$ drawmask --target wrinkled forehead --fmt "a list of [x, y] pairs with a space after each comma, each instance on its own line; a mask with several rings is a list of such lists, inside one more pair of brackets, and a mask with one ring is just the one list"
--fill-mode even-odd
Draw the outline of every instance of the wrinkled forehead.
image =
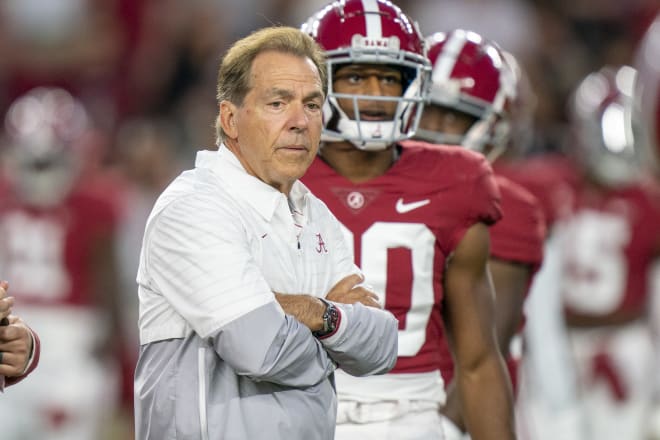
[[322, 88], [320, 73], [317, 67], [311, 59], [283, 52], [269, 51], [260, 54], [253, 60], [250, 71], [249, 78], [251, 88], [257, 86], [269, 88], [278, 83], [287, 83], [304, 85], [306, 86]]

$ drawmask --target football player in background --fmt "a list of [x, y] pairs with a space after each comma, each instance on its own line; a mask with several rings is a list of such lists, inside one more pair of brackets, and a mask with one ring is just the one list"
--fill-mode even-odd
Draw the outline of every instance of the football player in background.
[[658, 13], [646, 32], [636, 51], [635, 64], [639, 78], [635, 92], [635, 117], [640, 119], [639, 129], [643, 130], [642, 134], [644, 141], [644, 156], [652, 166], [657, 178], [660, 178], [660, 64], [657, 60], [657, 56], [660, 50], [660, 13]]
[[[490, 166], [480, 153], [410, 140], [421, 115], [430, 66], [417, 26], [396, 6], [386, 0], [348, 0], [333, 2], [313, 15], [303, 27], [326, 50], [329, 76], [329, 94], [324, 108], [325, 124], [319, 155], [302, 180], [312, 192], [325, 201], [344, 227], [346, 235], [354, 246], [354, 259], [382, 295], [381, 301], [399, 320], [398, 362], [390, 374], [356, 379], [338, 370], [336, 376], [339, 403], [336, 439], [380, 439], [444, 438], [439, 411], [445, 400], [444, 383], [440, 372], [446, 325], [456, 361], [456, 380], [467, 427], [474, 439], [515, 439], [511, 391], [494, 333], [492, 288], [487, 266], [489, 245], [488, 226], [500, 219], [499, 194]], [[319, 238], [319, 253], [325, 245]]]
[[648, 378], [657, 377], [657, 366], [654, 361], [649, 276], [660, 252], [660, 190], [657, 183], [647, 178], [640, 161], [640, 144], [633, 109], [633, 94], [638, 72], [630, 66], [613, 67], [607, 66], [585, 77], [573, 93], [570, 107], [572, 136], [568, 151], [581, 179], [568, 209], [569, 213], [556, 225], [561, 261], [559, 285], [587, 431], [585, 439], [619, 439], [642, 440], [646, 438], [647, 420], [653, 397]]
[[81, 102], [65, 90], [57, 88], [36, 88], [18, 98], [10, 107], [4, 119], [3, 160], [5, 181], [0, 192], [0, 272], [11, 281], [11, 291], [24, 319], [39, 331], [43, 343], [40, 367], [15, 391], [10, 389], [0, 400], [0, 424], [5, 438], [25, 438], [83, 440], [99, 438], [101, 427], [114, 412], [117, 392], [116, 350], [121, 342], [116, 305], [118, 298], [113, 250], [116, 215], [107, 193], [100, 194], [91, 183], [91, 166], [84, 160], [95, 155], [97, 137], [89, 114]]
[[[496, 44], [471, 31], [459, 29], [436, 33], [427, 38], [428, 54], [432, 64], [432, 85], [416, 137], [431, 142], [460, 146], [483, 154], [493, 163], [511, 142], [513, 121], [510, 113], [516, 102], [520, 73], [514, 59], [504, 60], [502, 52]], [[522, 349], [521, 332], [523, 324], [523, 306], [533, 275], [541, 265], [545, 235], [545, 224], [542, 211], [536, 199], [525, 189], [502, 176], [495, 175], [500, 192], [503, 219], [490, 228], [491, 243], [489, 265], [495, 290], [495, 317], [498, 345], [507, 364], [514, 389], [517, 382], [517, 366]], [[448, 400], [443, 409], [445, 429], [450, 439], [464, 438], [465, 427], [462, 418], [459, 399], [453, 384], [453, 362], [447, 346], [444, 355], [443, 377], [448, 384]]]
[[[639, 78], [635, 92], [635, 102], [633, 118], [638, 118], [641, 123], [637, 126], [642, 130], [645, 161], [650, 168], [656, 179], [660, 181], [660, 65], [657, 61], [657, 55], [660, 51], [660, 13], [658, 13], [646, 32], [636, 52], [635, 65], [638, 71]], [[651, 322], [655, 324], [653, 331], [656, 359], [656, 368], [660, 368], [660, 264], [656, 264], [653, 276], [653, 306], [651, 310]], [[656, 374], [654, 388], [654, 405], [649, 422], [649, 439], [654, 440], [660, 440], [660, 375]]]

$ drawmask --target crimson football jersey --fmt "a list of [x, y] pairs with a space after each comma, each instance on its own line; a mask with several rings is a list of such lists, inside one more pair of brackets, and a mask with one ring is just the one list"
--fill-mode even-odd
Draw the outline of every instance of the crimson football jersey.
[[574, 193], [579, 180], [578, 173], [571, 161], [567, 158], [557, 154], [545, 154], [513, 161], [496, 161], [493, 166], [496, 174], [505, 177], [521, 186], [531, 193], [537, 199], [541, 206], [548, 231], [549, 231], [556, 221], [569, 213], [568, 208], [573, 201]]
[[491, 248], [491, 256], [502, 260], [527, 264], [536, 270], [540, 267], [543, 256], [543, 249], [546, 232], [545, 219], [540, 205], [536, 198], [524, 188], [505, 177], [496, 174], [496, 181], [501, 192], [503, 219], [490, 228]]
[[385, 174], [362, 183], [354, 183], [339, 174], [320, 158], [315, 160], [302, 180], [318, 198], [324, 201], [342, 224], [349, 243], [353, 243], [355, 262], [364, 272], [366, 281], [379, 293], [386, 309], [392, 312], [399, 322], [398, 361], [391, 373], [409, 373], [434, 371], [440, 368], [440, 347], [442, 335], [442, 324], [443, 274], [447, 259], [457, 246], [467, 229], [478, 222], [492, 224], [501, 218], [499, 194], [489, 163], [479, 154], [462, 148], [440, 146], [408, 141], [401, 148], [400, 158]]
[[96, 247], [103, 241], [109, 240], [115, 227], [117, 215], [113, 206], [103, 198], [82, 189], [73, 193], [57, 206], [46, 208], [35, 208], [22, 203], [14, 197], [8, 187], [0, 195], [0, 272], [3, 278], [9, 280], [11, 295], [15, 297], [18, 304], [91, 306], [95, 301], [92, 283], [91, 263]]
[[[496, 175], [496, 180], [501, 196], [502, 219], [490, 228], [491, 249], [491, 258], [496, 258], [504, 261], [528, 265], [533, 273], [537, 271], [542, 263], [545, 234], [545, 222], [541, 207], [535, 197], [519, 185], [502, 176]], [[442, 376], [448, 384], [453, 377], [453, 363], [448, 345], [444, 344], [443, 349]], [[517, 374], [517, 359], [510, 358], [506, 360], [512, 382], [515, 387]], [[520, 331], [524, 323], [520, 322]], [[531, 284], [531, 276], [528, 288]]]
[[567, 311], [595, 317], [621, 311], [643, 317], [646, 313], [649, 293], [648, 278], [650, 267], [660, 249], [660, 200], [656, 186], [650, 183], [618, 189], [598, 190], [584, 186], [578, 191], [572, 215], [560, 225], [566, 239], [562, 241], [563, 264], [562, 295]]

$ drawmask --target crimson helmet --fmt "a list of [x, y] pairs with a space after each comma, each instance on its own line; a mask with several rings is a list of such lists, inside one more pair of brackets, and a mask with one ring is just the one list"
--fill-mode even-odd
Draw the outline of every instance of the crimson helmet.
[[459, 145], [482, 152], [485, 145], [491, 142], [495, 122], [504, 107], [507, 93], [513, 91], [513, 85], [505, 86], [504, 64], [499, 47], [493, 42], [488, 41], [475, 32], [458, 29], [447, 33], [439, 32], [427, 37], [428, 56], [432, 64], [432, 82], [428, 95], [427, 104], [440, 106], [472, 116], [477, 119], [465, 134], [459, 136], [427, 130], [418, 130], [416, 137], [432, 142]]
[[637, 78], [637, 70], [629, 66], [614, 67], [607, 66], [590, 74], [583, 79], [573, 93], [570, 102], [569, 112], [571, 129], [571, 151], [575, 156], [579, 165], [600, 182], [610, 186], [619, 186], [631, 183], [638, 179], [641, 171], [640, 143], [635, 126], [637, 122], [633, 116], [634, 94]]
[[533, 117], [536, 107], [536, 98], [528, 77], [515, 56], [509, 52], [502, 49], [501, 54], [504, 62], [502, 71], [503, 85], [505, 93], [505, 99], [503, 107], [494, 124], [491, 142], [493, 149], [488, 155], [492, 161], [502, 152], [508, 149], [515, 155], [524, 156], [533, 143]]
[[64, 89], [40, 87], [30, 91], [16, 99], [10, 106], [4, 119], [6, 135], [4, 140], [6, 157], [6, 172], [18, 196], [31, 205], [44, 206], [56, 204], [68, 193], [78, 175], [81, 157], [81, 146], [90, 127], [88, 114], [82, 104]]
[[[302, 30], [312, 36], [326, 52], [328, 72], [328, 98], [324, 106], [324, 128], [322, 136], [323, 141], [350, 141], [358, 148], [366, 150], [383, 150], [393, 143], [411, 137], [418, 126], [424, 99], [424, 88], [428, 86], [430, 64], [425, 55], [423, 39], [416, 24], [395, 5], [387, 0], [340, 0], [328, 5], [314, 15], [302, 26]], [[400, 68], [403, 75], [403, 95], [394, 97], [358, 95], [335, 93], [333, 86], [333, 77], [338, 67], [348, 64], [381, 64]], [[359, 100], [397, 102], [397, 109], [392, 121], [372, 121], [360, 120]], [[337, 99], [352, 99], [356, 119], [351, 120], [340, 107]]]
[[640, 120], [640, 134], [644, 139], [644, 152], [648, 163], [655, 167], [655, 172], [660, 173], [660, 63], [659, 59], [660, 49], [660, 12], [645, 34], [637, 51], [635, 65], [639, 73], [639, 79], [635, 93], [635, 117]]

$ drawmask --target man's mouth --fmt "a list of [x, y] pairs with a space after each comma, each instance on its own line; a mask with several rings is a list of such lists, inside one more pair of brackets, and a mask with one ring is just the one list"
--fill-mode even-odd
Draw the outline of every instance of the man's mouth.
[[296, 144], [298, 145], [285, 145], [278, 148], [288, 150], [302, 151], [306, 151], [309, 149], [304, 145]]
[[361, 111], [359, 114], [360, 120], [365, 121], [388, 121], [392, 119], [392, 116], [382, 111]]

